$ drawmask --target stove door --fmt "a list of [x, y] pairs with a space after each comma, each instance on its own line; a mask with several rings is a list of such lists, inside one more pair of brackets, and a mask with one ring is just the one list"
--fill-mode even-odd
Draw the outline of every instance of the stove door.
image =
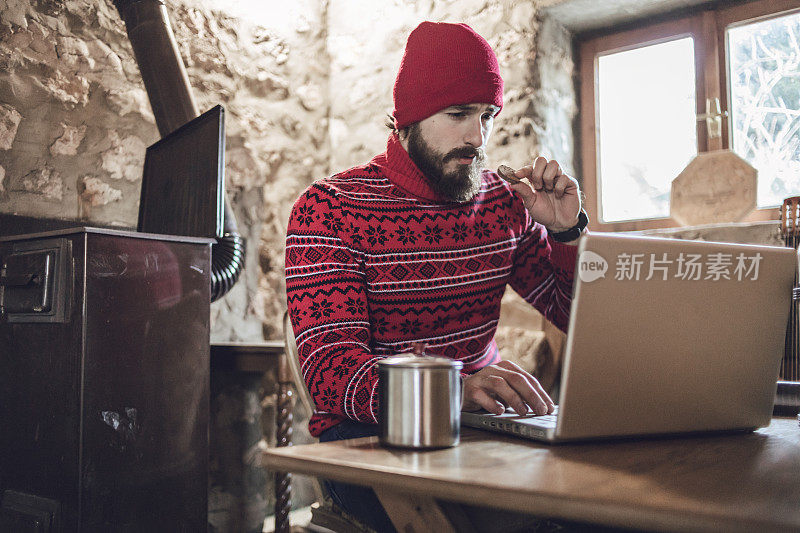
[[71, 241], [64, 238], [17, 241], [0, 253], [0, 319], [5, 318], [10, 323], [42, 322], [61, 323], [65, 322], [69, 313], [69, 305], [72, 286], [72, 270]]

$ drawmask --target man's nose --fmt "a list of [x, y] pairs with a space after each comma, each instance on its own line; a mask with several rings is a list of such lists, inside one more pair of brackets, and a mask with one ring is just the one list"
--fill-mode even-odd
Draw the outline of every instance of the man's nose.
[[478, 149], [483, 146], [486, 140], [486, 137], [482, 121], [479, 114], [478, 118], [467, 120], [467, 129], [465, 132], [463, 140], [466, 144]]

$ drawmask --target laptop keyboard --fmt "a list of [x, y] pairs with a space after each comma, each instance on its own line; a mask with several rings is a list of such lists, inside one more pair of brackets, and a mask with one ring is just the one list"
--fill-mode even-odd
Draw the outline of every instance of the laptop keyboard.
[[558, 411], [558, 405], [552, 414], [542, 415], [537, 415], [531, 412], [524, 415], [518, 415], [512, 408], [507, 408], [505, 413], [498, 415], [494, 415], [487, 413], [487, 417], [491, 419], [488, 425], [490, 427], [497, 427], [503, 429], [511, 429], [513, 432], [513, 425], [509, 424], [510, 427], [505, 427], [508, 422], [515, 422], [523, 424], [529, 424], [547, 428], [555, 428]]

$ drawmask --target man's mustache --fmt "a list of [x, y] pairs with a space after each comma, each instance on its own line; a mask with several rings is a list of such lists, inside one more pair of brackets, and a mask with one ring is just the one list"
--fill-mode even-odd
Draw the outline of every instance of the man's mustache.
[[477, 149], [472, 147], [463, 147], [452, 150], [445, 155], [442, 162], [446, 163], [452, 159], [474, 157], [477, 159], [483, 159], [485, 156], [485, 151], [481, 149]]

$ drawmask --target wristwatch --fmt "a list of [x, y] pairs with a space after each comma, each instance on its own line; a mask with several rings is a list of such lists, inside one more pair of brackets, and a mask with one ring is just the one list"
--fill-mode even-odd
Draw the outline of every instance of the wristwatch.
[[588, 217], [585, 211], [582, 208], [578, 216], [578, 222], [572, 227], [564, 231], [560, 232], [549, 233], [549, 236], [554, 240], [558, 242], [571, 242], [579, 237], [588, 224]]

